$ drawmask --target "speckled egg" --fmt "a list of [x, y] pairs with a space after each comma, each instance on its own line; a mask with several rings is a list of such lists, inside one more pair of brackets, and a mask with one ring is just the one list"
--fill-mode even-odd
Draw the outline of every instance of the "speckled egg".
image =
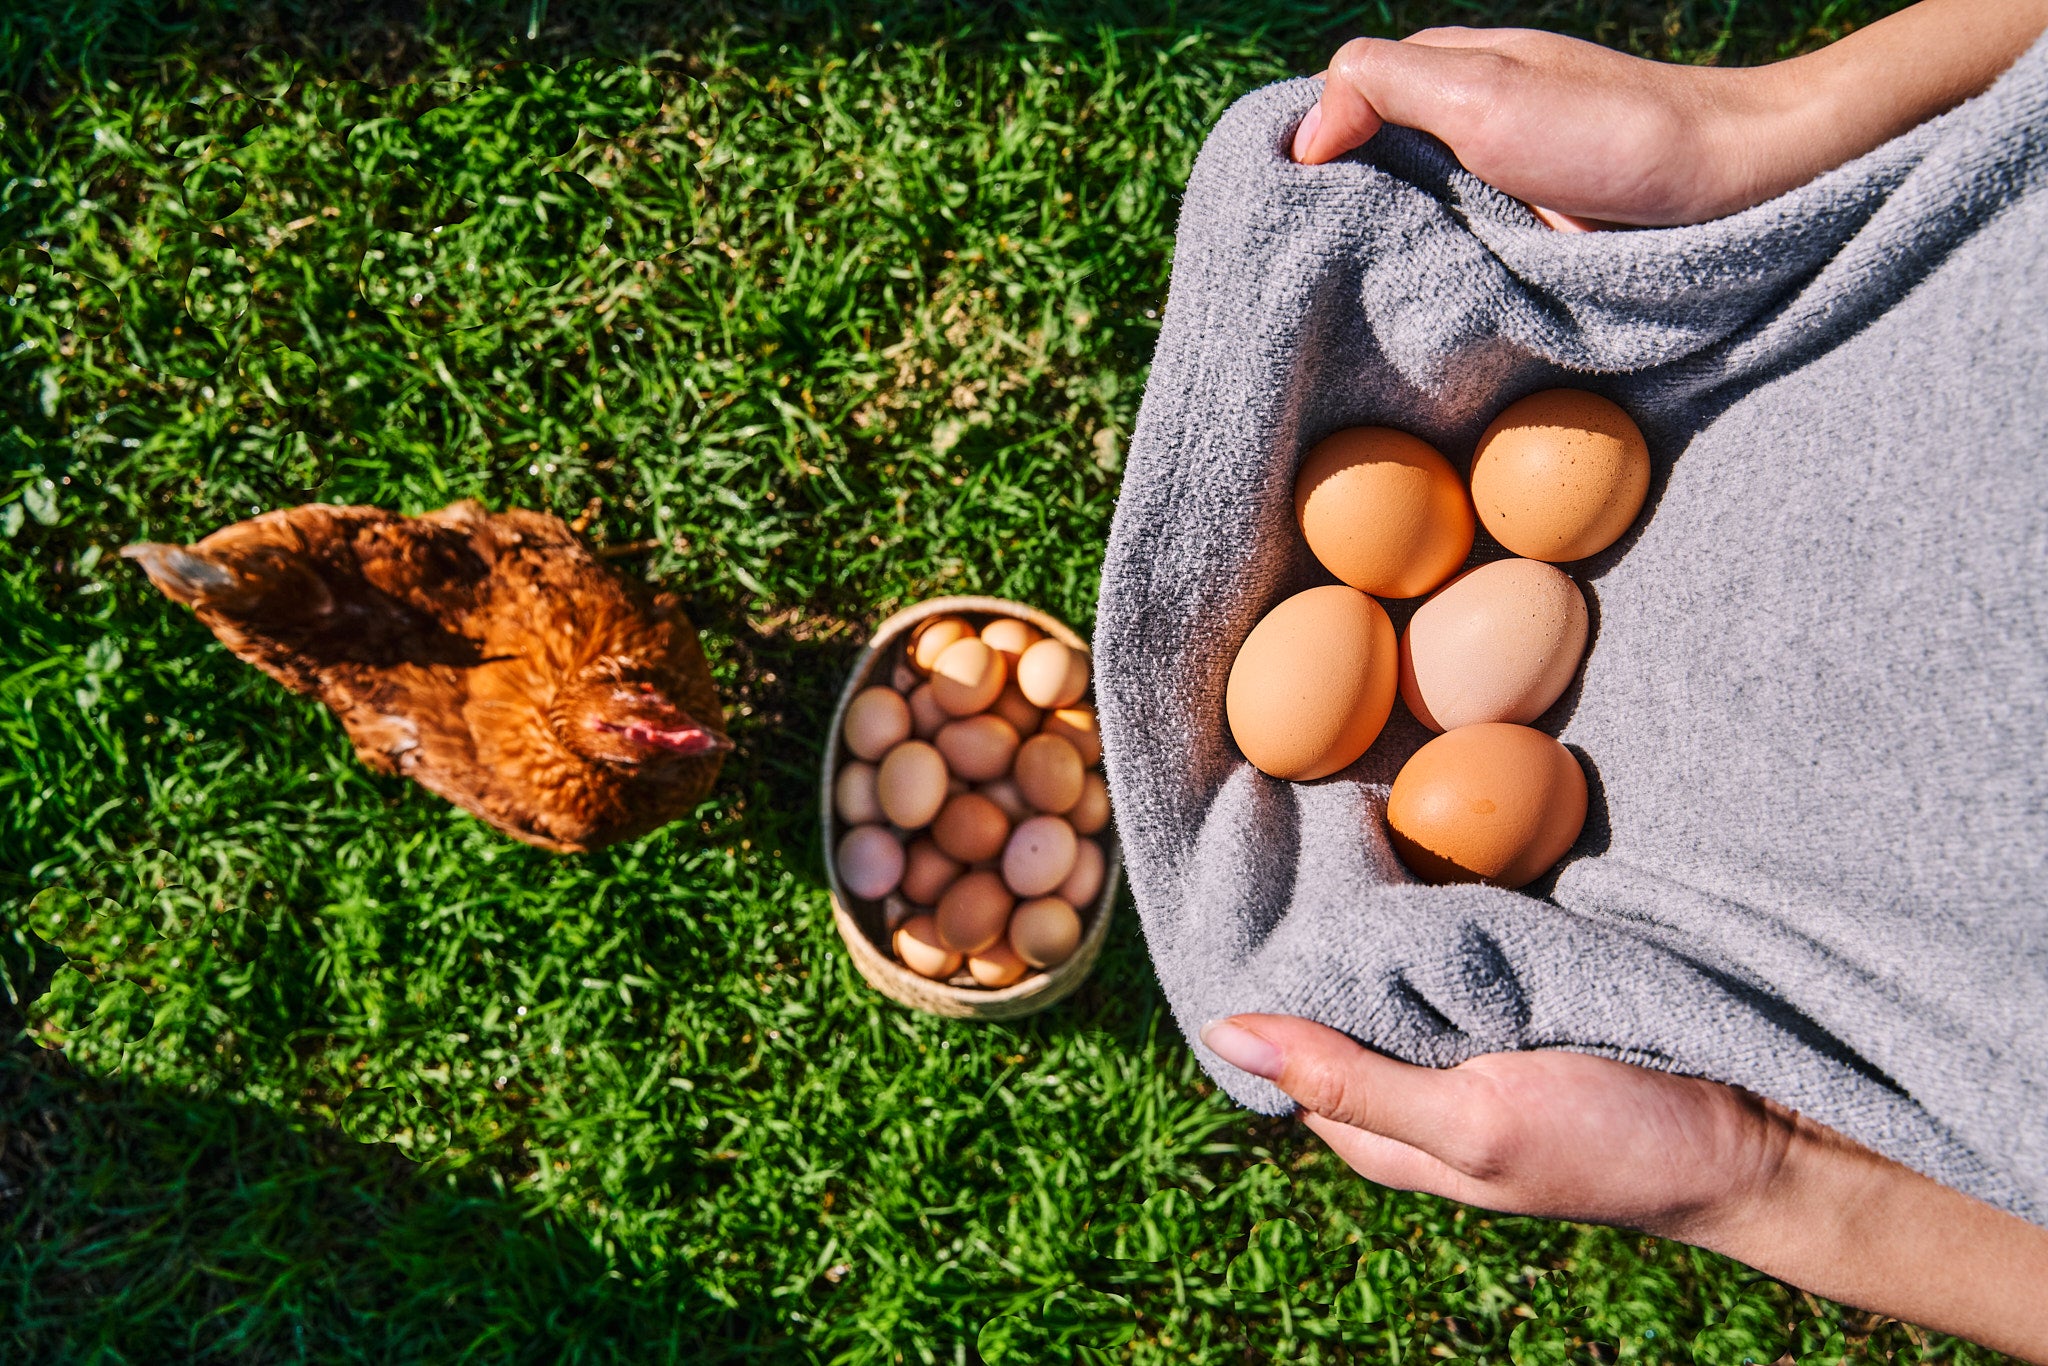
[[1002, 879], [1020, 897], [1038, 896], [1051, 892], [1062, 884], [1072, 871], [1077, 856], [1078, 840], [1070, 824], [1056, 815], [1039, 815], [1022, 822], [1010, 833], [1002, 851]]
[[1592, 556], [1616, 542], [1636, 520], [1645, 500], [1652, 472], [1645, 439], [1629, 415], [1609, 400], [1579, 390], [1553, 389], [1530, 395], [1507, 407], [1486, 429], [1476, 446], [1471, 473], [1471, 494], [1480, 521], [1494, 538], [1517, 555], [1549, 562], [1568, 562]]

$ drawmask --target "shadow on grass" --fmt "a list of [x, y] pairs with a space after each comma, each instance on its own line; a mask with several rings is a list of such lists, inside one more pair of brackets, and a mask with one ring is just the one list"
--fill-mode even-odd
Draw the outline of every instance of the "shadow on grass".
[[1045, 34], [1088, 41], [1103, 32], [1206, 32], [1233, 37], [1254, 36], [1305, 74], [1319, 68], [1342, 41], [1364, 34], [1391, 36], [1446, 22], [1484, 27], [1534, 24], [1666, 60], [1747, 65], [1788, 55], [1785, 32], [1806, 32], [1810, 40], [1843, 21], [1824, 0], [1774, 0], [1738, 7], [1674, 7], [1665, 0], [1611, 0], [1537, 6], [1522, 0], [1399, 0], [1352, 4], [1341, 0], [1193, 0], [1167, 8], [1131, 0], [1012, 0], [998, 5], [970, 5], [951, 0], [725, 0], [681, 7], [661, 0], [494, 0], [448, 8], [417, 0], [273, 0], [255, 7], [238, 0], [16, 0], [0, 24], [0, 90], [32, 95], [50, 80], [190, 64], [196, 52], [227, 68], [253, 54], [265, 65], [279, 56], [334, 74], [391, 85], [440, 68], [447, 48], [484, 63], [525, 60], [557, 65], [588, 58], [635, 60], [658, 54], [683, 59], [709, 35], [742, 34], [754, 42], [858, 47], [896, 42], [943, 43], [958, 50]]
[[[788, 852], [802, 851], [798, 865], [806, 879], [821, 888], [826, 883], [818, 823], [823, 747], [839, 692], [868, 637], [871, 622], [835, 611], [831, 605], [781, 609], [763, 617], [749, 612], [749, 603], [733, 597], [706, 595], [689, 600], [685, 608], [699, 628], [723, 637], [721, 650], [733, 662], [726, 724], [738, 747], [721, 775], [721, 785], [754, 801], [768, 801], [778, 816], [799, 813], [803, 835]], [[863, 610], [846, 604], [849, 613]]]
[[579, 1360], [629, 1349], [634, 1360], [653, 1362], [775, 1358], [781, 1336], [760, 1312], [715, 1302], [674, 1265], [629, 1271], [606, 1254], [600, 1234], [479, 1178], [415, 1166], [390, 1144], [361, 1144], [335, 1132], [285, 1122], [266, 1108], [78, 1075], [55, 1053], [24, 1045], [0, 1058], [0, 1292], [25, 1309], [0, 1328], [0, 1355], [13, 1362], [225, 1358], [240, 1360]]
[[392, 85], [444, 64], [446, 47], [489, 61], [534, 60], [553, 66], [586, 58], [634, 60], [657, 54], [684, 57], [710, 34], [741, 33], [759, 41], [854, 46], [898, 41], [944, 43], [959, 49], [1040, 32], [1088, 39], [1104, 29], [1254, 33], [1311, 61], [1344, 36], [1384, 25], [1384, 6], [1332, 3], [1232, 5], [1219, 0], [1177, 6], [1166, 19], [1157, 7], [1123, 1], [1052, 0], [985, 6], [945, 3], [882, 4], [867, 0], [778, 0], [681, 6], [649, 0], [500, 0], [447, 9], [413, 0], [279, 0], [254, 8], [235, 0], [24, 0], [3, 23], [21, 38], [0, 54], [0, 87], [28, 93], [54, 73], [105, 73], [151, 67], [174, 51], [182, 64], [201, 51], [228, 68], [250, 53], [266, 64], [281, 56], [341, 75]]

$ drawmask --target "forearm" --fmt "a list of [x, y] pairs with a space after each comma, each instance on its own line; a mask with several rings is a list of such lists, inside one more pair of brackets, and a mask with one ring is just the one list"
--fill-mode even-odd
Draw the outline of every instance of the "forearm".
[[1958, 1335], [2029, 1361], [2048, 1364], [2048, 1230], [2006, 1214], [1802, 1121], [1773, 1182], [1766, 1189], [1693, 1240], [1795, 1285], [1839, 1301]]
[[1922, 0], [1823, 49], [1768, 66], [1729, 71], [1727, 145], [1720, 150], [1737, 175], [1729, 196], [1743, 203], [1759, 203], [1849, 161], [1984, 90], [2048, 28], [2048, 0]]

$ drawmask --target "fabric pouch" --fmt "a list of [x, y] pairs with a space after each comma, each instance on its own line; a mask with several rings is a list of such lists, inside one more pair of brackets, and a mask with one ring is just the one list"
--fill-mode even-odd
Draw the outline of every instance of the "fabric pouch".
[[[1334, 165], [1298, 166], [1285, 151], [1318, 86], [1283, 82], [1237, 101], [1210, 136], [1187, 187], [1167, 308], [1107, 553], [1095, 641], [1102, 731], [1126, 864], [1156, 971], [1184, 1033], [1241, 1010], [1301, 1014], [1409, 1061], [1446, 1066], [1491, 1050], [1564, 1047], [1737, 1084], [1776, 1099], [1946, 1183], [2041, 1223], [2048, 1206], [2048, 313], [2048, 45], [2038, 45], [1980, 97], [1781, 199], [1700, 227], [1571, 235], [1551, 232], [1424, 136], [1392, 127]], [[1316, 783], [1277, 782], [1250, 768], [1230, 739], [1222, 694], [1236, 650], [1262, 615], [1289, 594], [1332, 580], [1307, 551], [1292, 517], [1292, 483], [1301, 454], [1335, 429], [1381, 423], [1422, 436], [1463, 470], [1486, 421], [1519, 396], [1562, 385], [1611, 397], [1643, 427], [1655, 469], [1643, 516], [1615, 547], [1568, 568], [1588, 595], [1595, 631], [1579, 683], [1539, 722], [1582, 758], [1593, 794], [1586, 834], [1553, 875], [1525, 891], [1418, 885], [1392, 855], [1382, 816], [1389, 782], [1427, 734], [1401, 707], [1363, 760]], [[1235, 1099], [1271, 1114], [1288, 1102], [1195, 1044], [1204, 1065]]]

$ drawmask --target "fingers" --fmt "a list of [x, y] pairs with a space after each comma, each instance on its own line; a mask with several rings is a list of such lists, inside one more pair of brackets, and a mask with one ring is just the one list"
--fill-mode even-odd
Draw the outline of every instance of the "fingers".
[[1529, 202], [1527, 206], [1538, 220], [1558, 232], [1579, 233], [1607, 230], [1617, 226], [1595, 219], [1566, 214]]
[[1305, 1115], [1305, 1123], [1351, 1168], [1370, 1181], [1396, 1189], [1421, 1191], [1449, 1198], [1459, 1198], [1464, 1186], [1462, 1174], [1419, 1148], [1319, 1115]]
[[1309, 1021], [1284, 1016], [1242, 1015], [1211, 1023], [1202, 1030], [1203, 1042], [1224, 1061], [1275, 1083], [1306, 1110], [1360, 1130], [1405, 1144], [1442, 1159], [1454, 1156], [1469, 1090], [1455, 1073], [1403, 1063], [1364, 1048], [1337, 1031]]
[[[1441, 138], [1463, 157], [1470, 135], [1500, 114], [1497, 106], [1514, 65], [1517, 40], [1544, 37], [1515, 31], [1447, 27], [1423, 30], [1398, 42], [1360, 38], [1344, 45], [1321, 76], [1322, 96], [1297, 127], [1291, 148], [1295, 161], [1310, 165], [1328, 162], [1369, 141], [1388, 122], [1419, 129]], [[1538, 221], [1559, 232], [1581, 233], [1615, 226], [1599, 220], [1562, 213], [1532, 202], [1527, 206]]]
[[1318, 104], [1308, 112], [1297, 129], [1292, 149], [1295, 160], [1303, 164], [1321, 164], [1362, 145], [1377, 133], [1383, 122], [1377, 111], [1351, 82], [1338, 76], [1333, 62], [1331, 70], [1325, 75], [1322, 94]]
[[[1461, 36], [1475, 31], [1441, 30], [1422, 33], [1409, 40], [1354, 39], [1338, 51], [1326, 73], [1321, 100], [1297, 129], [1292, 153], [1303, 164], [1322, 164], [1366, 143], [1386, 121], [1443, 135], [1446, 123], [1459, 117], [1471, 102], [1473, 82], [1491, 56]], [[1455, 40], [1443, 41], [1444, 34], [1462, 35]]]
[[[1292, 155], [1296, 161], [1305, 164], [1318, 164], [1310, 159], [1310, 149], [1314, 148], [1323, 117], [1323, 101], [1319, 100], [1318, 104], [1310, 109], [1297, 127], [1292, 144]], [[1369, 139], [1370, 133], [1361, 141]]]

